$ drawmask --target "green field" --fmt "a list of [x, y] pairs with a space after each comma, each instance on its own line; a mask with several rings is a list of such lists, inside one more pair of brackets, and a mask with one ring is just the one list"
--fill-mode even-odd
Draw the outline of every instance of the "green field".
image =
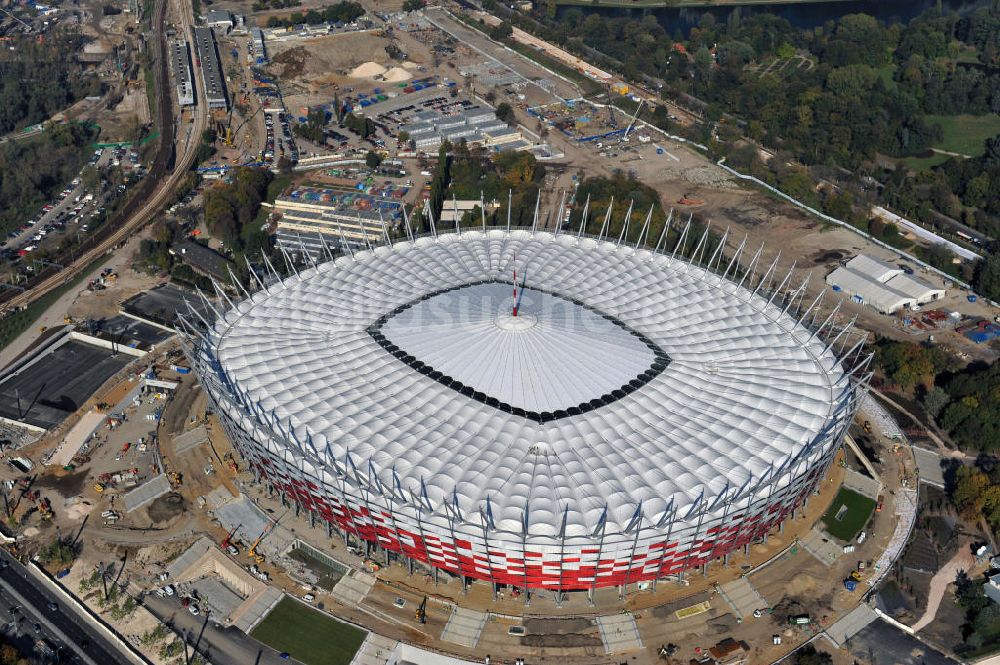
[[964, 115], [955, 115], [951, 116], [931, 115], [926, 116], [927, 122], [931, 124], [939, 124], [943, 131], [943, 140], [932, 147], [971, 156], [980, 156], [984, 151], [984, 140], [1000, 133], [1000, 115], [987, 114], [982, 116]]
[[343, 623], [305, 605], [299, 601], [286, 596], [278, 604], [251, 632], [250, 636], [280, 652], [287, 652], [294, 659], [308, 665], [348, 665], [365, 639], [365, 632], [351, 625]]
[[[874, 511], [876, 502], [872, 499], [846, 488], [841, 488], [827, 512], [822, 518], [826, 531], [834, 537], [847, 542], [852, 541], [864, 527]], [[838, 521], [836, 517], [842, 506], [846, 506], [847, 510]]]
[[901, 160], [904, 165], [908, 168], [915, 171], [929, 171], [934, 167], [940, 165], [952, 157], [939, 153], [935, 153], [929, 157], [906, 157]]

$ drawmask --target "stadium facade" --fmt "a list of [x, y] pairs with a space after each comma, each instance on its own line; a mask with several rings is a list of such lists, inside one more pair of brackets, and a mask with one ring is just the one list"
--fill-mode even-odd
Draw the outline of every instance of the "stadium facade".
[[859, 401], [863, 382], [843, 363], [860, 349], [836, 314], [819, 318], [800, 289], [790, 289], [754, 256], [747, 270], [718, 251], [693, 262], [673, 254], [572, 234], [486, 228], [404, 240], [334, 259], [259, 288], [209, 322], [190, 324], [188, 353], [224, 429], [257, 476], [340, 531], [456, 575], [524, 588], [589, 589], [664, 578], [710, 562], [764, 537], [807, 500], [831, 464]]

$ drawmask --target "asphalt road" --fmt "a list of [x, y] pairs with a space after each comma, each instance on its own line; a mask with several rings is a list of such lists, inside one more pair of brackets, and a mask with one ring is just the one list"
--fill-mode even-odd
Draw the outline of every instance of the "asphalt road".
[[[30, 575], [23, 565], [15, 559], [5, 550], [0, 550], [0, 561], [7, 564], [0, 572], [0, 596], [9, 609], [12, 604], [21, 607], [13, 617], [17, 620], [19, 612], [31, 617], [31, 623], [37, 622], [41, 624], [44, 632], [72, 648], [76, 654], [77, 662], [89, 665], [131, 665], [131, 661], [121, 654], [117, 647], [91, 627], [90, 623], [79, 614], [76, 609], [51, 593]], [[57, 610], [48, 610], [48, 603], [56, 603]]]
[[286, 665], [299, 662], [292, 659], [284, 659], [279, 656], [278, 652], [256, 641], [234, 627], [225, 627], [217, 625], [205, 614], [194, 616], [182, 606], [178, 596], [160, 598], [153, 594], [147, 594], [142, 601], [144, 606], [165, 624], [172, 625], [174, 629], [188, 635], [188, 644], [197, 645], [197, 651], [210, 660], [213, 665]]

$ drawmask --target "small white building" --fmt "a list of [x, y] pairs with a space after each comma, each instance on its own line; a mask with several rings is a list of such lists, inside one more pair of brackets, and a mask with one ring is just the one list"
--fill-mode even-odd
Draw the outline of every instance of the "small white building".
[[226, 10], [210, 10], [206, 17], [206, 25], [211, 28], [227, 32], [233, 28], [234, 24], [234, 20], [232, 14]]
[[891, 314], [906, 308], [912, 308], [944, 298], [946, 291], [910, 274], [897, 266], [866, 255], [858, 255], [828, 275], [825, 280], [834, 290], [843, 292], [850, 296], [854, 301], [868, 305], [885, 314]]
[[984, 591], [986, 596], [995, 603], [1000, 604], [1000, 572], [988, 578], [984, 585]]

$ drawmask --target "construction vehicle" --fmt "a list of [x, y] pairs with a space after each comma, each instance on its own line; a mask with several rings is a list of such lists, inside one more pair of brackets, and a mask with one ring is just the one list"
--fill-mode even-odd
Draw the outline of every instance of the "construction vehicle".
[[689, 194], [686, 193], [676, 202], [681, 205], [692, 206], [699, 206], [704, 205], [705, 201], [691, 196]]
[[608, 105], [609, 119], [609, 125], [613, 128], [617, 129], [618, 123], [614, 113], [613, 99], [610, 84], [606, 84], [606, 89]]
[[247, 552], [248, 556], [258, 564], [262, 564], [264, 561], [264, 556], [256, 552], [256, 549], [273, 525], [270, 524], [265, 527], [260, 535], [249, 548]]
[[98, 493], [102, 493], [106, 490], [106, 486], [103, 482], [99, 482], [94, 485], [94, 490]]
[[426, 624], [426, 608], [428, 597], [425, 595], [420, 605], [416, 608], [415, 613], [415, 620], [422, 624]]
[[41, 519], [48, 520], [52, 518], [53, 514], [51, 508], [51, 504], [48, 498], [42, 498], [36, 503]]
[[242, 525], [236, 525], [232, 530], [228, 532], [226, 536], [221, 543], [221, 549], [228, 550], [232, 542], [232, 538], [241, 526]]
[[624, 134], [621, 139], [621, 142], [626, 143], [629, 141], [629, 135], [635, 124], [639, 114], [642, 108], [645, 103], [645, 99], [640, 99], [634, 114], [631, 119], [626, 129]]
[[183, 478], [181, 473], [175, 471], [171, 471], [168, 475], [169, 480], [171, 487], [175, 489], [181, 487], [183, 484]]

